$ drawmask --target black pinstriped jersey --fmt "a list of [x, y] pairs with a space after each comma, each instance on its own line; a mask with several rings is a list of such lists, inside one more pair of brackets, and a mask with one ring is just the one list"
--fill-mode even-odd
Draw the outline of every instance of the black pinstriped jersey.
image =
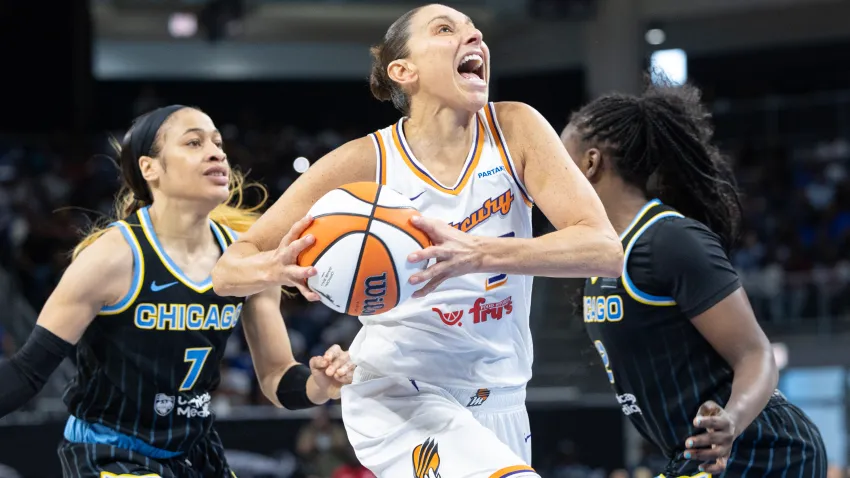
[[[152, 226], [148, 210], [144, 208], [125, 220], [114, 223], [132, 248], [134, 260], [132, 284], [129, 292], [119, 303], [102, 309], [77, 346], [77, 375], [66, 390], [65, 401], [72, 416], [86, 423], [113, 430], [162, 450], [180, 452], [188, 450], [210, 430], [213, 420], [210, 404], [210, 393], [217, 388], [220, 380], [219, 365], [229, 336], [239, 320], [243, 302], [242, 298], [216, 296], [210, 278], [198, 283], [188, 278], [168, 256], [160, 243]], [[222, 251], [233, 242], [235, 234], [225, 226], [210, 221], [211, 230]]]
[[723, 406], [730, 397], [733, 371], [689, 321], [709, 309], [741, 286], [736, 273], [729, 262], [717, 236], [705, 227], [653, 199], [642, 209], [621, 237], [625, 253], [625, 266], [621, 278], [591, 278], [585, 283], [583, 303], [584, 322], [624, 413], [644, 437], [658, 446], [671, 458], [684, 449], [685, 439], [695, 433], [692, 422], [701, 404], [710, 398]]

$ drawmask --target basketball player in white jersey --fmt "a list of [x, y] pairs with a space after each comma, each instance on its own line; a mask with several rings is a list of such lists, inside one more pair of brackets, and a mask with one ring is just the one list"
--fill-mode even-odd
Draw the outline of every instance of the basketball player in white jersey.
[[[421, 286], [414, 298], [381, 315], [360, 318], [363, 326], [350, 349], [352, 359], [359, 367], [352, 384], [342, 389], [343, 420], [358, 459], [380, 478], [423, 477], [538, 477], [530, 465], [530, 431], [525, 405], [525, 387], [532, 372], [532, 345], [529, 322], [532, 276], [569, 277], [620, 276], [623, 250], [596, 194], [573, 163], [552, 127], [533, 108], [521, 103], [488, 103], [489, 53], [480, 33], [463, 13], [441, 5], [430, 5], [407, 12], [389, 28], [382, 43], [373, 49], [372, 91], [379, 100], [391, 100], [405, 116], [398, 123], [346, 144], [328, 154], [302, 175], [241, 239], [227, 250], [212, 273], [215, 290], [221, 295], [248, 295], [278, 284], [296, 287], [311, 301], [319, 298], [304, 282], [317, 271], [295, 265], [297, 254], [314, 242], [310, 235], [297, 239], [310, 223], [307, 211], [322, 195], [346, 183], [374, 180], [409, 197], [424, 216], [414, 224], [429, 235], [434, 245], [409, 257], [412, 262], [429, 261], [432, 265], [410, 279]], [[535, 202], [559, 230], [532, 240], [531, 209]]]

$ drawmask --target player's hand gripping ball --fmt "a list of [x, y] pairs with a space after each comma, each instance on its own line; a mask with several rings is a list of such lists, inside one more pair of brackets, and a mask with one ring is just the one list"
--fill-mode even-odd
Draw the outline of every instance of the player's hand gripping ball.
[[375, 183], [362, 182], [347, 184], [328, 193], [317, 201], [308, 213], [313, 222], [300, 234], [301, 240], [314, 241], [297, 256], [298, 267], [315, 269], [316, 273], [306, 278], [306, 289], [318, 295], [320, 301], [335, 311], [356, 316], [375, 316], [391, 310], [411, 297], [417, 288], [408, 281], [412, 275], [423, 270], [428, 263], [411, 263], [406, 259], [410, 254], [421, 251], [432, 244], [427, 235], [411, 223], [412, 218], [420, 215], [411, 201], [396, 191]]
[[481, 245], [479, 237], [460, 231], [440, 220], [423, 216], [412, 218], [413, 225], [423, 232], [427, 234], [433, 245], [420, 252], [416, 252], [407, 257], [410, 263], [432, 264], [423, 271], [415, 274], [410, 279], [411, 284], [425, 284], [412, 296], [416, 298], [423, 297], [432, 292], [445, 281], [450, 278], [472, 273], [479, 272], [483, 261], [483, 253], [486, 248]]

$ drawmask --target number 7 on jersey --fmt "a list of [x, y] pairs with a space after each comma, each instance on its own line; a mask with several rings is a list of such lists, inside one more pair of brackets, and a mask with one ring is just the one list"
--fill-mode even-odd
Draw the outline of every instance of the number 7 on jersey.
[[190, 363], [189, 369], [179, 389], [180, 392], [191, 390], [194, 386], [213, 347], [199, 347], [197, 348], [189, 348], [185, 350], [184, 358], [184, 362]]

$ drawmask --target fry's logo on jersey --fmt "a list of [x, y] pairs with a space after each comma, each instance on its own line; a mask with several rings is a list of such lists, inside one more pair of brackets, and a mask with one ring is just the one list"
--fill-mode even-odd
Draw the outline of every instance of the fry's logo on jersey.
[[365, 290], [365, 295], [369, 298], [365, 299], [361, 315], [365, 316], [374, 314], [385, 307], [384, 300], [387, 290], [386, 272], [376, 276], [367, 277], [364, 282]]
[[[510, 315], [513, 309], [512, 304], [512, 296], [498, 302], [494, 303], [486, 303], [486, 298], [477, 298], [473, 306], [468, 310], [468, 314], [473, 317], [473, 323], [476, 324], [487, 321], [488, 317], [499, 321], [505, 314]], [[464, 310], [454, 311], [450, 311], [446, 313], [436, 307], [431, 310], [437, 314], [443, 323], [449, 326], [457, 325], [462, 326], [461, 320], [464, 314]]]
[[510, 188], [499, 196], [485, 200], [481, 207], [476, 210], [463, 220], [457, 223], [450, 223], [451, 226], [463, 232], [468, 232], [488, 219], [495, 214], [507, 215], [511, 208], [514, 200], [514, 196]]
[[474, 316], [474, 323], [486, 322], [488, 317], [496, 320], [500, 320], [504, 314], [511, 314], [513, 309], [512, 306], [512, 297], [509, 297], [498, 302], [487, 304], [485, 298], [480, 298], [476, 300], [473, 306], [468, 312]]
[[412, 461], [414, 478], [440, 478], [439, 468], [440, 466], [440, 457], [438, 451], [438, 444], [431, 438], [427, 438], [424, 443], [416, 446], [412, 453]]
[[475, 395], [471, 397], [469, 403], [468, 401], [467, 407], [474, 407], [482, 405], [487, 399], [491, 393], [489, 389], [483, 388], [485, 389], [478, 389]]
[[199, 304], [162, 304], [142, 303], [137, 305], [134, 311], [134, 323], [137, 328], [148, 330], [189, 331], [204, 330], [229, 330], [237, 325], [242, 309], [242, 302], [237, 305], [227, 304], [221, 306], [214, 304], [206, 306]]

